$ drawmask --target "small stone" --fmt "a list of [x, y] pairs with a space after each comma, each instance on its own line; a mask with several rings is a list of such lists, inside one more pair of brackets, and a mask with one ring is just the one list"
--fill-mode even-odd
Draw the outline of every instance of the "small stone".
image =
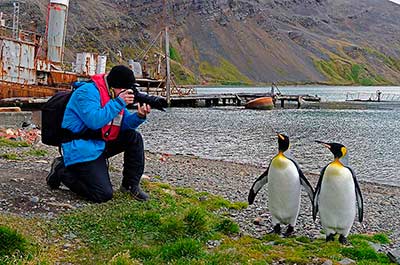
[[357, 263], [353, 260], [348, 258], [345, 258], [338, 263], [344, 265], [356, 264]]
[[39, 197], [35, 196], [33, 196], [30, 201], [34, 204], [35, 204], [39, 202]]
[[261, 225], [262, 219], [261, 217], [256, 217], [253, 221], [254, 224], [257, 225]]
[[71, 240], [75, 239], [77, 237], [74, 233], [70, 232], [69, 234], [64, 235], [64, 238]]
[[377, 243], [369, 242], [368, 242], [371, 247], [376, 251], [377, 251], [377, 252], [382, 250], [382, 245]]
[[150, 180], [151, 179], [150, 176], [146, 175], [143, 174], [141, 178], [144, 180]]
[[68, 243], [67, 243], [62, 246], [64, 247], [62, 248], [67, 249], [72, 247], [72, 244]]
[[322, 265], [331, 265], [334, 263], [330, 260], [326, 260]]
[[397, 250], [390, 250], [387, 254], [390, 260], [395, 263], [400, 264], [400, 249], [395, 249]]
[[217, 247], [221, 245], [221, 241], [219, 240], [210, 240], [206, 242], [208, 243], [207, 244], [208, 248], [213, 248]]
[[207, 196], [202, 196], [199, 198], [199, 202], [200, 200], [202, 202], [207, 200]]

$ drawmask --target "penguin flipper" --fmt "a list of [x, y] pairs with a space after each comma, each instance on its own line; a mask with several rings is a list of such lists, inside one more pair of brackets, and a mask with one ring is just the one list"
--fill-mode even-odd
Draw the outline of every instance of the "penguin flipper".
[[320, 177], [318, 181], [317, 186], [315, 190], [313, 202], [313, 219], [315, 222], [317, 214], [319, 209], [319, 204], [318, 206], [319, 201], [318, 201], [321, 188], [321, 186], [324, 174], [326, 169], [328, 165], [322, 169], [320, 173]]
[[362, 222], [363, 220], [363, 199], [360, 187], [355, 175], [355, 174], [351, 168], [349, 167], [347, 167], [350, 171], [353, 177], [353, 179], [355, 186], [355, 190], [357, 203], [358, 211], [358, 218], [359, 222]]
[[314, 196], [314, 191], [311, 185], [304, 175], [302, 171], [300, 169], [299, 171], [300, 181], [301, 185], [305, 188], [305, 190], [307, 193], [309, 197], [312, 204], [313, 204]]
[[269, 166], [268, 167], [264, 173], [258, 177], [256, 181], [253, 184], [249, 192], [248, 199], [248, 201], [249, 205], [253, 204], [255, 198], [260, 189], [268, 182], [268, 178]]
[[311, 202], [313, 206], [314, 194], [314, 190], [309, 182], [303, 173], [299, 166], [294, 160], [290, 159], [295, 165], [299, 174], [300, 180], [301, 185], [303, 186], [311, 201]]

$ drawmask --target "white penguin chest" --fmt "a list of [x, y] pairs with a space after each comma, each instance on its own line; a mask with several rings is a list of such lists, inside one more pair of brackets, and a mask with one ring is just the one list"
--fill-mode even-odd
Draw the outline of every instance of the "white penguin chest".
[[332, 195], [332, 197], [340, 197], [333, 201], [336, 201], [342, 199], [347, 202], [352, 193], [355, 198], [355, 189], [353, 177], [351, 172], [348, 168], [341, 166], [336, 165], [332, 163], [326, 168], [321, 185], [321, 194], [328, 195]]
[[298, 215], [300, 203], [300, 183], [299, 174], [297, 168], [293, 162], [285, 157], [279, 155], [274, 158], [270, 166], [268, 177], [268, 198], [269, 208], [273, 218], [284, 224], [290, 224], [294, 225]]
[[320, 214], [322, 223], [333, 227], [348, 226], [353, 222], [355, 215], [355, 211], [356, 201], [354, 180], [351, 172], [348, 168], [336, 165], [332, 163], [326, 168], [321, 185], [320, 195], [319, 196]]
[[270, 166], [268, 177], [268, 190], [270, 195], [274, 196], [275, 195], [281, 197], [289, 194], [286, 193], [291, 193], [297, 197], [300, 190], [300, 183], [299, 174], [297, 168], [294, 163], [290, 160], [283, 156], [276, 156], [273, 160]]

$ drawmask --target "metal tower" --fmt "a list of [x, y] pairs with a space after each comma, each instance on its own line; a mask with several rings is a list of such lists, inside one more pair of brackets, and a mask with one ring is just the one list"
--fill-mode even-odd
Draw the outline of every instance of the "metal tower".
[[13, 5], [14, 9], [13, 18], [13, 26], [12, 30], [13, 34], [13, 38], [18, 39], [19, 27], [19, 1], [14, 1]]

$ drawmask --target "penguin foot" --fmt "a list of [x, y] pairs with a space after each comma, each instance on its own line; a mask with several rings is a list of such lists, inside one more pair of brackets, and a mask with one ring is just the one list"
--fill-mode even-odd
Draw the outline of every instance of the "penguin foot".
[[339, 242], [344, 245], [348, 245], [349, 243], [346, 237], [342, 235], [340, 235], [339, 238]]
[[276, 224], [271, 232], [267, 233], [270, 234], [281, 234], [281, 229], [280, 224]]
[[326, 238], [326, 242], [333, 241], [334, 241], [334, 238], [335, 234], [329, 234]]
[[293, 235], [294, 231], [294, 227], [292, 225], [288, 225], [286, 232], [283, 234], [285, 237], [289, 237]]

